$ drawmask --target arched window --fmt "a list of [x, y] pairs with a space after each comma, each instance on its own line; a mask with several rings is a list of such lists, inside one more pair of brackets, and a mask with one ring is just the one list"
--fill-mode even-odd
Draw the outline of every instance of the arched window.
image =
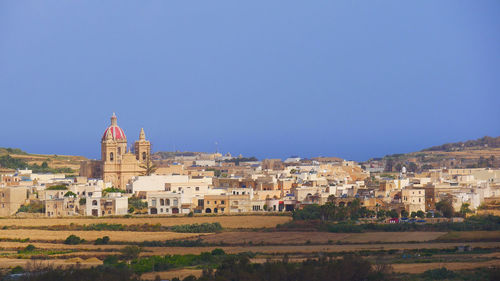
[[163, 206], [164, 206], [164, 199], [160, 199], [160, 205]]
[[110, 161], [113, 161], [114, 159], [114, 155], [112, 151], [110, 154]]
[[166, 199], [166, 205], [169, 206], [170, 206], [170, 199]]
[[147, 156], [146, 152], [143, 152], [142, 155], [142, 160], [146, 160]]
[[121, 147], [118, 147], [118, 151], [117, 154], [120, 155], [121, 155]]

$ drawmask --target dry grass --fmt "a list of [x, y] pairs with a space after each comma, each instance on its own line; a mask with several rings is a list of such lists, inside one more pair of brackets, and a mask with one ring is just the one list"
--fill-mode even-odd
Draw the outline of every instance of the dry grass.
[[443, 235], [438, 238], [438, 240], [458, 241], [465, 240], [471, 240], [492, 239], [500, 239], [500, 231], [460, 231], [458, 232], [450, 232]]
[[212, 234], [204, 236], [202, 238], [204, 242], [213, 243], [217, 243], [222, 242], [230, 244], [238, 244], [251, 242], [254, 244], [262, 243], [277, 244], [303, 244], [308, 240], [312, 243], [326, 243], [330, 240], [335, 241], [343, 240], [351, 234], [337, 233], [313, 232], [221, 232], [223, 233]]
[[[463, 245], [463, 243], [458, 242], [456, 243], [407, 243], [385, 244], [378, 244], [340, 245], [286, 245], [264, 246], [238, 246], [218, 247], [214, 246], [210, 247], [145, 247], [146, 251], [150, 251], [151, 255], [182, 254], [197, 254], [210, 251], [216, 248], [222, 248], [225, 252], [233, 254], [244, 252], [267, 253], [265, 254], [274, 253], [280, 254], [285, 253], [306, 253], [329, 252], [352, 252], [364, 250], [382, 250], [429, 249], [437, 249], [452, 248]], [[500, 242], [472, 242], [466, 244], [472, 247], [491, 248], [500, 247]]]
[[102, 223], [131, 225], [136, 224], [160, 224], [164, 226], [168, 226], [199, 223], [210, 223], [219, 222], [225, 228], [251, 228], [274, 227], [278, 224], [282, 224], [291, 220], [291, 217], [285, 216], [209, 216], [191, 217], [179, 216], [179, 217], [131, 218], [44, 218], [33, 219], [27, 218], [16, 218], [0, 219], [0, 227], [13, 225], [18, 226], [44, 226], [67, 225], [72, 223], [77, 225]]
[[[73, 266], [78, 264], [85, 268], [94, 266], [102, 264], [102, 261], [94, 258], [90, 258], [88, 259], [53, 259], [46, 261], [41, 261], [42, 265], [65, 266]], [[0, 258], [0, 268], [12, 268], [16, 266], [26, 267], [27, 263], [31, 260], [22, 259]]]
[[21, 239], [29, 238], [31, 240], [65, 240], [70, 235], [75, 235], [86, 240], [91, 241], [104, 236], [109, 236], [112, 241], [126, 241], [131, 242], [154, 241], [187, 238], [200, 235], [201, 234], [187, 233], [165, 232], [137, 232], [115, 231], [57, 231], [41, 230], [19, 229], [8, 229], [6, 230], [0, 230], [0, 238]]
[[181, 280], [188, 276], [192, 275], [196, 277], [200, 277], [202, 274], [202, 270], [198, 269], [180, 269], [178, 270], [156, 272], [146, 273], [141, 275], [141, 278], [147, 280], [155, 280], [156, 276], [161, 276], [159, 277], [163, 280], [170, 280], [176, 277], [180, 278]]
[[336, 233], [314, 232], [224, 232], [201, 237], [205, 242], [214, 243], [222, 242], [232, 244], [251, 243], [257, 244], [262, 242], [272, 244], [303, 244], [308, 241], [312, 243], [324, 243], [340, 241], [342, 242], [357, 243], [384, 242], [407, 242], [414, 241], [423, 242], [433, 240], [445, 234], [445, 232], [379, 232], [357, 233]]
[[482, 262], [461, 262], [439, 263], [427, 263], [405, 264], [393, 264], [393, 272], [412, 273], [420, 273], [424, 272], [428, 270], [441, 268], [445, 267], [449, 270], [466, 270], [484, 267], [500, 266], [500, 260], [493, 260]]

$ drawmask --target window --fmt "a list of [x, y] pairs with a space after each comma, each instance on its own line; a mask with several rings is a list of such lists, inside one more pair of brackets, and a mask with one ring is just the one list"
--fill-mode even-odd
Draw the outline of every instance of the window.
[[221, 204], [225, 204], [225, 201], [223, 200], [222, 199]]
[[201, 189], [199, 187], [195, 187], [195, 190], [198, 191]]
[[174, 198], [173, 201], [173, 205], [176, 206], [178, 205], [178, 199]]
[[143, 152], [142, 155], [142, 160], [146, 160], [147, 156], [146, 152]]
[[178, 191], [181, 191], [182, 189], [182, 187], [178, 187]]
[[166, 205], [169, 206], [170, 204], [170, 199], [166, 199]]
[[97, 200], [93, 200], [92, 203], [93, 206], [97, 206]]
[[164, 199], [160, 199], [160, 206], [164, 206]]
[[118, 151], [117, 154], [120, 155], [121, 155], [121, 147], [118, 147]]
[[114, 155], [112, 151], [110, 154], [110, 161], [113, 161], [114, 159]]

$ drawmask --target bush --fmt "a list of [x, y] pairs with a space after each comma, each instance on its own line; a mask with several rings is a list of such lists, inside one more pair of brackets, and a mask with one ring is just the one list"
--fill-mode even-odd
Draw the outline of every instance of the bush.
[[443, 268], [429, 270], [425, 271], [422, 275], [424, 278], [432, 280], [441, 280], [453, 278], [456, 276], [456, 273], [445, 268], [445, 267], [441, 267]]
[[177, 225], [170, 227], [171, 230], [175, 232], [192, 233], [200, 233], [217, 232], [221, 231], [223, 229], [220, 223], [216, 222], [214, 223], [190, 224], [188, 225]]
[[129, 198], [128, 197], [128, 201], [129, 207], [134, 208], [134, 210], [140, 210], [146, 208], [147, 208], [147, 202], [142, 201], [141, 199], [134, 196]]
[[19, 266], [17, 266], [13, 268], [12, 269], [10, 272], [12, 274], [16, 274], [23, 273], [24, 271], [23, 267]]
[[74, 193], [75, 192], [69, 191], [65, 193], [64, 196], [65, 197], [70, 197], [70, 196], [74, 197], [78, 196]]
[[95, 242], [94, 241], [94, 245], [104, 245], [108, 244], [110, 240], [109, 236], [105, 236], [101, 238], [97, 238]]
[[140, 247], [134, 245], [131, 245], [127, 246], [122, 249], [121, 248], [122, 257], [126, 260], [132, 260], [137, 259], [139, 255], [142, 250]]
[[30, 203], [26, 205], [22, 205], [18, 210], [17, 213], [23, 212], [28, 213], [45, 213], [45, 206], [43, 202], [39, 201], [31, 201]]
[[225, 251], [223, 249], [217, 248], [211, 251], [211, 255], [225, 255]]
[[75, 245], [83, 243], [85, 240], [75, 235], [69, 235], [64, 242], [64, 244]]

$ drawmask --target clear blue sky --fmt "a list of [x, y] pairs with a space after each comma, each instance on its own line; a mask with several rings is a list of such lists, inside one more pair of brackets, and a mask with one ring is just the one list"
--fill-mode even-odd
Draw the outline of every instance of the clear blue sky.
[[32, 153], [71, 154], [97, 158], [100, 152], [100, 139], [114, 111], [130, 143], [138, 138], [140, 128], [144, 127], [155, 151], [164, 150], [214, 151], [217, 140], [221, 151], [258, 157], [317, 156], [337, 156], [355, 160], [362, 160], [394, 153], [409, 152], [444, 143], [500, 135], [500, 1], [294, 1], [114, 1], [0, 1], [0, 43], [1, 147], [18, 147]]

